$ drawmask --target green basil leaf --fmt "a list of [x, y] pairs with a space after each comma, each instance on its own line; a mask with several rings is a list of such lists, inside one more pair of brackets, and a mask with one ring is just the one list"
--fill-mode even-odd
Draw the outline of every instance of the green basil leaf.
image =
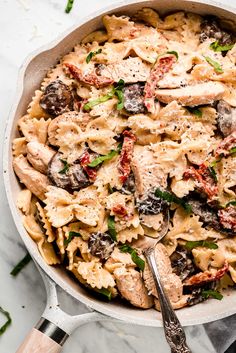
[[23, 259], [16, 265], [10, 273], [13, 276], [17, 276], [20, 271], [30, 262], [32, 258], [31, 257], [29, 253], [27, 253]]
[[81, 234], [79, 232], [71, 231], [70, 230], [68, 238], [64, 240], [64, 245], [66, 246], [76, 237], [81, 237]]
[[177, 204], [183, 207], [184, 209], [187, 213], [191, 213], [192, 212], [192, 208], [191, 205], [186, 202], [182, 199], [167, 191], [163, 191], [158, 188], [156, 188], [155, 192], [155, 196], [156, 196], [162, 199], [168, 201], [166, 202], [172, 203], [172, 202]]
[[112, 295], [111, 291], [105, 288], [100, 288], [102, 289], [96, 289], [96, 293], [97, 292], [103, 295], [110, 301], [112, 299]]
[[202, 112], [199, 108], [193, 107], [187, 107], [188, 111], [193, 114], [199, 117], [202, 117]]
[[236, 206], [236, 200], [231, 200], [233, 201], [228, 202], [225, 207], [227, 207], [231, 205], [234, 206]]
[[220, 64], [209, 57], [208, 56], [204, 56], [205, 60], [213, 67], [216, 73], [223, 73], [223, 70]]
[[85, 111], [89, 111], [90, 110], [95, 106], [99, 104], [107, 101], [113, 98], [114, 94], [114, 90], [113, 90], [106, 95], [100, 97], [95, 100], [91, 101], [90, 101], [83, 106], [83, 108]]
[[216, 41], [212, 43], [211, 42], [210, 47], [211, 49], [216, 52], [222, 52], [230, 50], [233, 48], [234, 44], [221, 46], [218, 41]]
[[218, 179], [217, 178], [217, 174], [213, 166], [210, 165], [208, 168], [209, 171], [211, 176], [212, 176], [213, 180], [217, 183]]
[[114, 191], [110, 184], [108, 184], [108, 188], [109, 194], [112, 194]]
[[100, 47], [97, 51], [93, 51], [88, 54], [86, 58], [86, 63], [88, 64], [94, 56], [101, 53], [102, 51], [102, 50]]
[[4, 326], [0, 327], [0, 335], [1, 335], [6, 331], [7, 327], [11, 324], [12, 320], [9, 313], [8, 312], [4, 310], [0, 307], [0, 313], [2, 313], [7, 319], [7, 321], [2, 325]]
[[177, 52], [175, 51], [167, 51], [167, 54], [172, 54], [176, 56], [176, 57], [178, 61], [179, 56]]
[[118, 110], [122, 110], [124, 107], [124, 95], [122, 90], [120, 90], [116, 89], [115, 92], [116, 97], [118, 98], [117, 109]]
[[223, 299], [223, 295], [219, 292], [214, 290], [203, 290], [201, 293], [203, 297], [207, 299], [207, 298], [211, 297], [218, 300], [222, 300]]
[[60, 159], [60, 160], [63, 164], [64, 165], [63, 169], [59, 171], [59, 174], [66, 174], [69, 169], [69, 165], [66, 160]]
[[236, 153], [236, 147], [232, 147], [234, 148], [230, 149], [229, 153], [232, 154]]
[[216, 243], [203, 240], [199, 240], [201, 241], [187, 241], [185, 245], [185, 247], [189, 250], [191, 250], [196, 247], [200, 246], [205, 247], [211, 249], [218, 249], [218, 245]]
[[117, 240], [117, 233], [115, 227], [115, 223], [114, 216], [109, 216], [108, 219], [108, 230], [109, 234], [112, 239], [112, 240], [116, 242]]
[[65, 10], [66, 13], [69, 13], [72, 9], [74, 1], [75, 0], [68, 0], [67, 3]]
[[89, 167], [93, 167], [92, 168], [97, 166], [105, 161], [110, 160], [119, 153], [118, 152], [117, 150], [112, 150], [106, 155], [100, 156], [96, 158], [90, 163], [88, 165]]
[[137, 251], [130, 246], [131, 245], [126, 244], [119, 246], [120, 251], [124, 253], [129, 253], [131, 256], [132, 261], [136, 264], [141, 271], [144, 271], [145, 266], [145, 262], [142, 258], [138, 256]]
[[215, 161], [211, 162], [210, 167], [213, 167], [214, 168], [217, 164], [218, 163], [222, 160], [222, 157], [218, 158], [220, 159], [214, 160]]

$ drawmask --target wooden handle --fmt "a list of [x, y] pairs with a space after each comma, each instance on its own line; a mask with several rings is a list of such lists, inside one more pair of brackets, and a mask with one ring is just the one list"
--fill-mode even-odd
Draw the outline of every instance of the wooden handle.
[[44, 352], [51, 353], [57, 353], [61, 352], [62, 346], [57, 343], [49, 337], [35, 328], [32, 329], [32, 330], [25, 339], [21, 346], [19, 348], [16, 353], [46, 353]]

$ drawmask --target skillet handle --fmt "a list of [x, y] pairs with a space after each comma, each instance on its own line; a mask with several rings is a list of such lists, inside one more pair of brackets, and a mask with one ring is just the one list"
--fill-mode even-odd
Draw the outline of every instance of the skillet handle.
[[16, 353], [57, 353], [61, 352], [62, 346], [65, 342], [68, 337], [68, 334], [51, 322], [44, 318], [41, 318], [38, 324], [31, 331], [26, 337], [24, 341], [19, 348]]

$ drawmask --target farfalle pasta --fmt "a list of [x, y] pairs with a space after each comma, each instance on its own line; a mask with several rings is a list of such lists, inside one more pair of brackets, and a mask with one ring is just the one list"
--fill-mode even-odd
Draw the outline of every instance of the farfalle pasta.
[[235, 57], [236, 47], [234, 34], [221, 27], [217, 18], [205, 17], [181, 11], [163, 18], [151, 8], [144, 7], [131, 16], [104, 15], [103, 20], [104, 27], [89, 34], [48, 71], [40, 86], [33, 95], [24, 116], [18, 118], [18, 134], [12, 144], [13, 168], [23, 186], [16, 203], [22, 215], [22, 222], [29, 235], [37, 245], [40, 254], [48, 265], [61, 266], [83, 286], [110, 299], [118, 295], [137, 307], [145, 309], [153, 307], [160, 311], [160, 307], [152, 276], [143, 253], [153, 237], [157, 239], [169, 216], [168, 232], [156, 249], [156, 259], [165, 288], [175, 309], [196, 304], [211, 296], [220, 298], [219, 292], [236, 283], [236, 114]]

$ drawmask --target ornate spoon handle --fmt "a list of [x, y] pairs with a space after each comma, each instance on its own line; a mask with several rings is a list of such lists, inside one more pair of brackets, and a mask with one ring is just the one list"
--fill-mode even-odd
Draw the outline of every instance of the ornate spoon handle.
[[157, 291], [161, 309], [163, 321], [163, 323], [166, 339], [171, 349], [171, 353], [191, 353], [191, 351], [187, 346], [185, 333], [176, 315], [166, 294], [165, 294], [157, 266], [154, 253], [154, 249], [150, 248], [144, 252], [154, 279], [155, 284]]

